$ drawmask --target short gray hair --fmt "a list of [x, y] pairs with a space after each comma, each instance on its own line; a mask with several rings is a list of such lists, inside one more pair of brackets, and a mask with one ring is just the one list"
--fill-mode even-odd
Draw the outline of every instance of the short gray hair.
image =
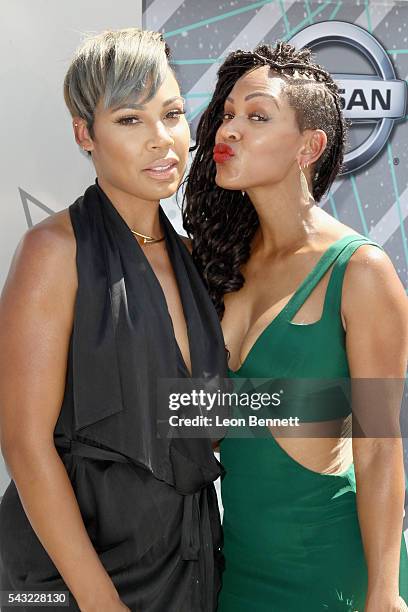
[[161, 34], [157, 32], [141, 30], [136, 28], [129, 28], [118, 30], [108, 30], [96, 35], [88, 36], [77, 50], [64, 79], [64, 99], [72, 116], [78, 116], [85, 119], [92, 136], [95, 108], [100, 100], [105, 108], [113, 108], [125, 102], [139, 99], [143, 94], [143, 100], [148, 101], [153, 97], [165, 78], [169, 63], [170, 51]]

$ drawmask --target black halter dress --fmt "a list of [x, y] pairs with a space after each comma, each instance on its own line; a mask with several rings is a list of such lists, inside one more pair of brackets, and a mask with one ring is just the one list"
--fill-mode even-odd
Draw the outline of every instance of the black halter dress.
[[[164, 293], [147, 259], [124, 220], [96, 182], [69, 209], [77, 244], [78, 289], [73, 329], [70, 341], [65, 394], [54, 434], [55, 443], [69, 475], [87, 531], [100, 558], [125, 604], [134, 612], [213, 612], [216, 608], [223, 567], [222, 535], [214, 481], [224, 470], [214, 456], [209, 438], [158, 437], [157, 423], [167, 410], [158, 400], [157, 387], [161, 379], [189, 379], [190, 375], [176, 340]], [[160, 207], [160, 216], [169, 255], [177, 280], [187, 325], [193, 377], [214, 380], [225, 378], [227, 372], [224, 342], [216, 313], [187, 249]], [[60, 575], [29, 523], [12, 479], [4, 495], [0, 507], [0, 590], [68, 590]], [[79, 610], [71, 594], [69, 610]]]

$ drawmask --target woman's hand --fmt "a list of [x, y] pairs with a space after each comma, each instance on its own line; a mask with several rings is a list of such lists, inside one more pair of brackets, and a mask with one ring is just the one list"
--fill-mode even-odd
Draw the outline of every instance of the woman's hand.
[[116, 591], [113, 596], [111, 595], [107, 597], [99, 596], [89, 604], [79, 605], [81, 612], [101, 612], [102, 609], [104, 612], [131, 612], [130, 608], [129, 608], [120, 600], [119, 596]]
[[130, 608], [127, 607], [123, 602], [120, 601], [108, 606], [105, 604], [103, 608], [102, 608], [94, 609], [94, 612], [99, 612], [103, 609], [104, 611], [105, 612], [131, 612]]
[[388, 595], [383, 592], [377, 595], [375, 594], [370, 595], [367, 600], [364, 612], [408, 612], [408, 606], [401, 596], [397, 595]]
[[81, 612], [100, 612], [103, 608], [104, 612], [131, 612], [130, 608], [127, 607], [123, 602], [119, 601], [115, 602], [110, 605], [104, 604], [102, 608], [101, 607], [81, 608]]

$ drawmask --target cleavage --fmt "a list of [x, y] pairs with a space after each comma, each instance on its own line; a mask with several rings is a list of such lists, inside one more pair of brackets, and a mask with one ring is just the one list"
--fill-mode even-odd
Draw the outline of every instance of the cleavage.
[[[312, 324], [320, 320], [323, 313], [323, 306], [331, 269], [329, 269], [317, 285], [307, 297], [293, 317], [288, 321], [281, 318], [282, 311], [291, 300], [295, 291], [278, 299], [271, 305], [263, 304], [257, 308], [255, 303], [252, 304], [252, 312], [245, 314], [243, 310], [243, 299], [239, 300], [235, 298], [236, 304], [232, 304], [226, 311], [223, 328], [226, 337], [227, 347], [231, 354], [229, 367], [236, 371], [248, 358], [259, 338], [276, 324], [290, 323], [299, 326]], [[234, 328], [241, 331], [231, 333]], [[239, 316], [241, 308], [244, 315]], [[275, 321], [279, 317], [281, 321]], [[242, 323], [245, 318], [246, 324]]]

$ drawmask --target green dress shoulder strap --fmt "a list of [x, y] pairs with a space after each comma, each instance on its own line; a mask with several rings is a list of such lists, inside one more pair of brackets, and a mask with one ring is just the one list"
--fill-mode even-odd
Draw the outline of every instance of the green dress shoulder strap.
[[364, 236], [355, 234], [345, 236], [336, 241], [327, 249], [313, 269], [300, 286], [284, 309], [284, 320], [291, 321], [297, 312], [332, 265], [333, 266], [326, 292], [323, 310], [322, 319], [331, 314], [338, 316], [341, 302], [342, 288], [343, 280], [348, 261], [358, 247], [364, 244], [376, 246], [383, 250], [379, 244]]
[[335, 265], [333, 268], [328, 284], [323, 315], [326, 316], [330, 315], [339, 317], [341, 305], [343, 281], [348, 262], [359, 246], [363, 245], [369, 245], [377, 247], [384, 251], [383, 247], [375, 241], [365, 237], [362, 237], [358, 240], [350, 241], [339, 254]]

